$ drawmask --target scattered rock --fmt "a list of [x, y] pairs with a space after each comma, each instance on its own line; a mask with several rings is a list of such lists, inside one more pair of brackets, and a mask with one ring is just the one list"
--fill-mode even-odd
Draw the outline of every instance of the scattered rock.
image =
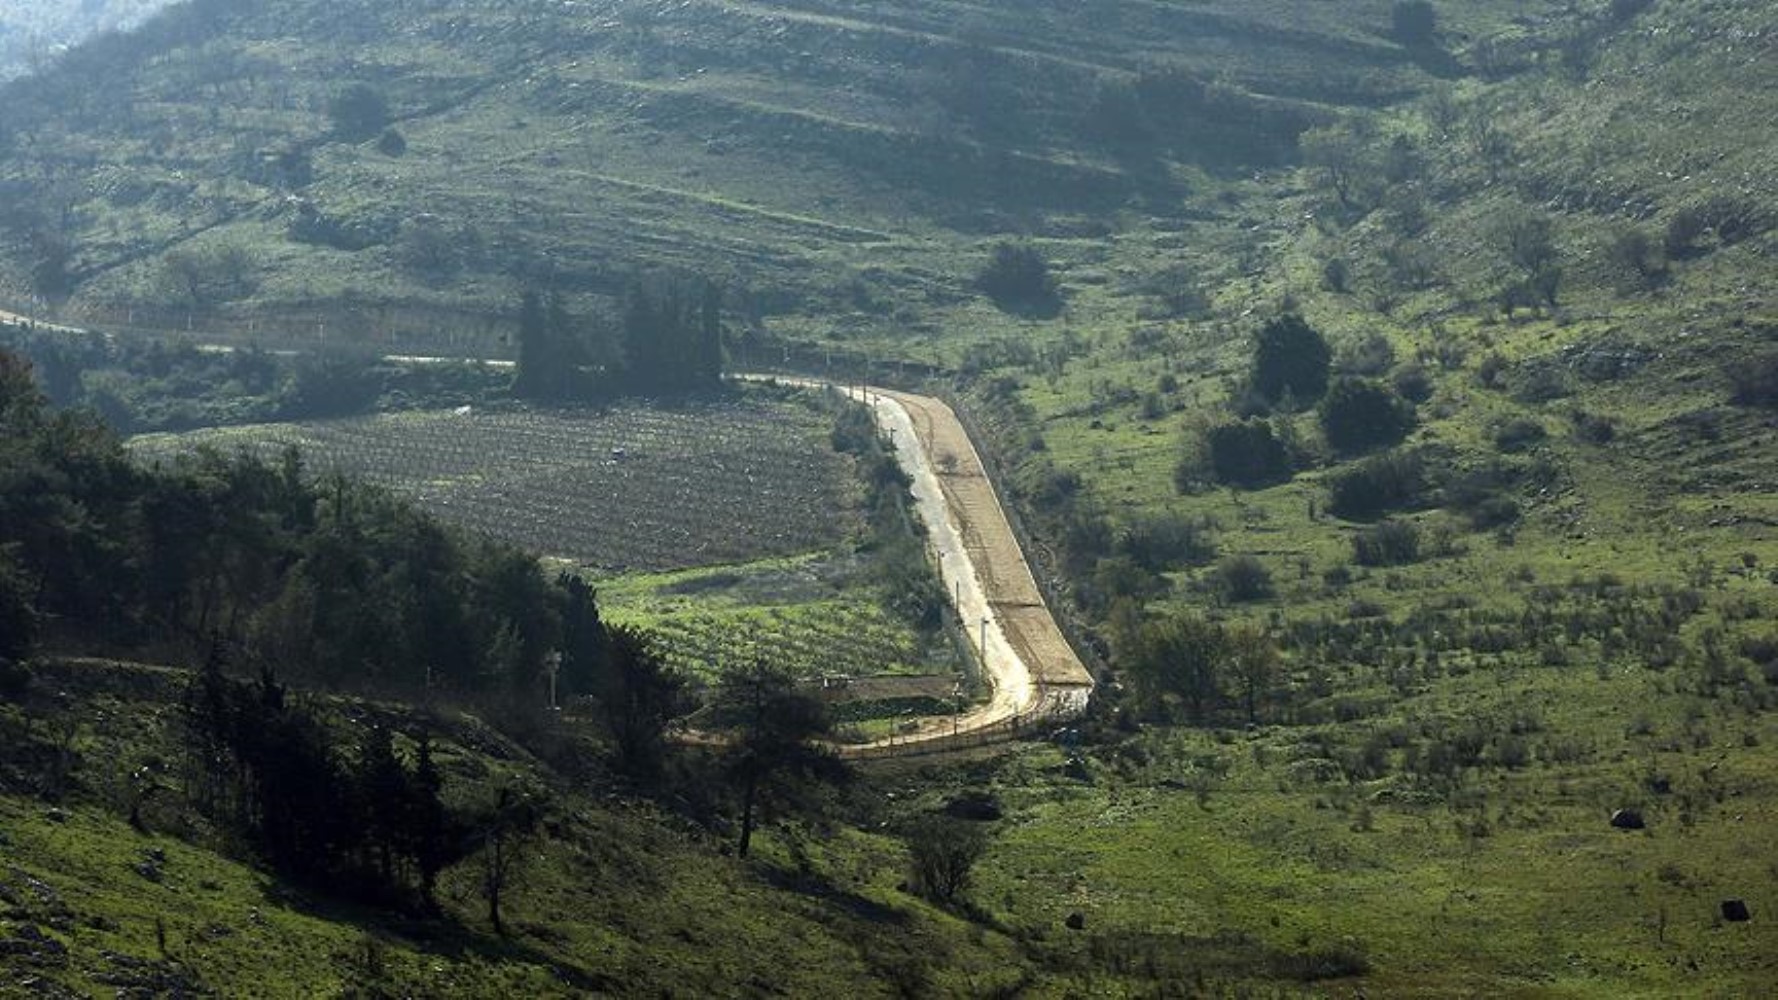
[[1730, 922], [1745, 922], [1751, 919], [1750, 911], [1744, 900], [1738, 899], [1728, 899], [1721, 902], [1720, 908], [1723, 919]]
[[1065, 920], [1065, 925], [1068, 929], [1075, 930], [1084, 930], [1085, 920], [1084, 914], [1076, 911], [1070, 913]]
[[66, 823], [69, 818], [69, 814], [64, 810], [60, 808], [51, 808], [45, 812], [44, 817], [47, 821], [59, 824]]
[[27, 923], [15, 928], [11, 939], [0, 940], [0, 956], [7, 957], [23, 964], [37, 967], [62, 966], [67, 964], [67, 947], [59, 940], [46, 934], [34, 924]]
[[99, 953], [111, 965], [113, 970], [92, 976], [94, 981], [119, 988], [117, 995], [121, 997], [193, 997], [207, 994], [189, 971], [170, 961], [157, 961], [106, 950]]
[[1626, 830], [1639, 830], [1644, 829], [1646, 825], [1642, 815], [1638, 810], [1624, 809], [1618, 809], [1611, 814], [1610, 825], [1615, 828]]

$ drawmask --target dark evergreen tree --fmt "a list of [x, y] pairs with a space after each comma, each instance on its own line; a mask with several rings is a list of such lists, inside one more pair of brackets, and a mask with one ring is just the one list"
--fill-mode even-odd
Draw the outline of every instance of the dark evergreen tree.
[[724, 750], [724, 770], [736, 797], [740, 815], [737, 854], [746, 857], [757, 822], [776, 805], [794, 801], [818, 785], [842, 781], [847, 774], [840, 760], [812, 741], [828, 733], [832, 726], [823, 703], [800, 689], [788, 671], [757, 659], [729, 670], [722, 676], [719, 698], [719, 715], [734, 731]]
[[1414, 408], [1383, 384], [1368, 379], [1342, 378], [1336, 382], [1323, 401], [1319, 410], [1319, 420], [1329, 445], [1337, 451], [1349, 453], [1392, 445], [1402, 440], [1415, 425]]
[[1298, 315], [1287, 314], [1264, 324], [1256, 338], [1251, 371], [1251, 388], [1259, 395], [1273, 404], [1284, 402], [1287, 398], [1302, 406], [1310, 405], [1320, 399], [1327, 389], [1332, 352], [1325, 338]]
[[[1254, 487], [1269, 485], [1289, 479], [1292, 471], [1292, 461], [1288, 448], [1275, 435], [1267, 421], [1247, 420], [1215, 425], [1205, 431], [1203, 447], [1211, 474], [1217, 482], [1233, 486]], [[1186, 487], [1197, 471], [1195, 465], [1189, 462], [1181, 467], [1179, 486]]]
[[658, 275], [633, 281], [626, 292], [621, 319], [621, 339], [625, 361], [621, 392], [666, 395], [713, 390], [719, 387], [723, 357], [720, 319], [721, 287], [700, 279]]
[[605, 663], [596, 693], [603, 719], [614, 746], [617, 767], [631, 776], [644, 781], [658, 777], [667, 748], [666, 733], [669, 723], [686, 710], [685, 679], [663, 662], [646, 633], [632, 627], [616, 626], [609, 629]]
[[408, 786], [403, 831], [405, 852], [413, 858], [418, 875], [422, 906], [428, 910], [434, 909], [437, 877], [452, 858], [451, 846], [453, 838], [452, 824], [441, 797], [444, 782], [434, 757], [434, 745], [430, 732], [422, 731], [417, 739], [415, 770]]
[[562, 596], [561, 626], [562, 638], [561, 649], [562, 659], [558, 681], [561, 690], [568, 695], [590, 695], [596, 693], [603, 677], [607, 660], [607, 634], [597, 606], [595, 590], [578, 574], [561, 573], [556, 580], [557, 588]]

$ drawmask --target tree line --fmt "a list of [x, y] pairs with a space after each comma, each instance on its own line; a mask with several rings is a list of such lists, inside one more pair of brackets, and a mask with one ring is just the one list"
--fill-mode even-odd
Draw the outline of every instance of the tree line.
[[116, 435], [89, 411], [52, 409], [23, 359], [0, 350], [0, 697], [17, 698], [31, 685], [28, 663], [38, 648], [148, 652], [202, 663], [185, 700], [182, 732], [192, 763], [192, 803], [238, 833], [269, 865], [324, 888], [430, 907], [433, 881], [443, 868], [468, 857], [479, 859], [493, 924], [512, 855], [507, 839], [536, 826], [544, 805], [513, 791], [474, 809], [445, 810], [428, 732], [340, 724], [319, 691], [424, 696], [477, 707], [521, 739], [536, 735], [550, 688], [595, 722], [611, 770], [635, 789], [698, 801], [700, 817], [715, 824], [732, 814], [743, 855], [757, 826], [779, 809], [801, 808], [812, 790], [845, 776], [840, 765], [811, 741], [831, 731], [825, 707], [763, 651], [751, 651], [723, 667], [700, 724], [736, 734], [703, 747], [671, 741], [670, 726], [698, 706], [692, 680], [666, 666], [646, 632], [603, 622], [593, 587], [574, 574], [547, 575], [528, 552], [457, 533], [402, 499], [339, 475], [311, 476], [294, 449], [274, 461], [207, 451], [148, 469], [131, 462]]
[[714, 389], [720, 386], [723, 360], [721, 316], [722, 287], [701, 278], [658, 275], [633, 279], [626, 284], [616, 316], [574, 317], [560, 295], [530, 290], [522, 296], [517, 339], [517, 365], [512, 391], [518, 398], [559, 401], [607, 398], [630, 395], [673, 395]]

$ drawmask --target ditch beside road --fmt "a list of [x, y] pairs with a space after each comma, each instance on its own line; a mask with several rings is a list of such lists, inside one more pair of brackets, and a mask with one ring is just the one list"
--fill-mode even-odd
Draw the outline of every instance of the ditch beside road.
[[[1050, 611], [975, 446], [951, 407], [935, 398], [888, 389], [830, 386], [870, 407], [879, 426], [892, 440], [898, 460], [911, 479], [914, 502], [927, 530], [933, 560], [993, 692], [987, 701], [955, 717], [932, 717], [882, 740], [840, 748], [843, 755], [861, 757], [909, 755], [968, 747], [1018, 735], [1040, 724], [1063, 721], [1084, 711], [1094, 683], [1090, 672], [1072, 648]], [[740, 376], [745, 379], [826, 389], [830, 383], [793, 377]]]

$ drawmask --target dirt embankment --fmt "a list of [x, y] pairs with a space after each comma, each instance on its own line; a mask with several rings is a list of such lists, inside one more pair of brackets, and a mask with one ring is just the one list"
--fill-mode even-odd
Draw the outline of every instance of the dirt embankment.
[[[933, 719], [908, 732], [869, 744], [845, 748], [843, 752], [861, 756], [934, 750], [983, 742], [987, 737], [1016, 734], [1029, 724], [1068, 718], [1084, 709], [1094, 684], [1091, 673], [1071, 647], [1048, 608], [976, 448], [953, 411], [941, 400], [904, 392], [866, 387], [842, 390], [870, 406], [880, 427], [891, 436], [898, 459], [913, 481], [912, 494], [927, 529], [933, 557], [993, 691], [989, 701], [958, 717]], [[778, 379], [782, 382], [819, 387], [825, 384], [814, 380]]]

